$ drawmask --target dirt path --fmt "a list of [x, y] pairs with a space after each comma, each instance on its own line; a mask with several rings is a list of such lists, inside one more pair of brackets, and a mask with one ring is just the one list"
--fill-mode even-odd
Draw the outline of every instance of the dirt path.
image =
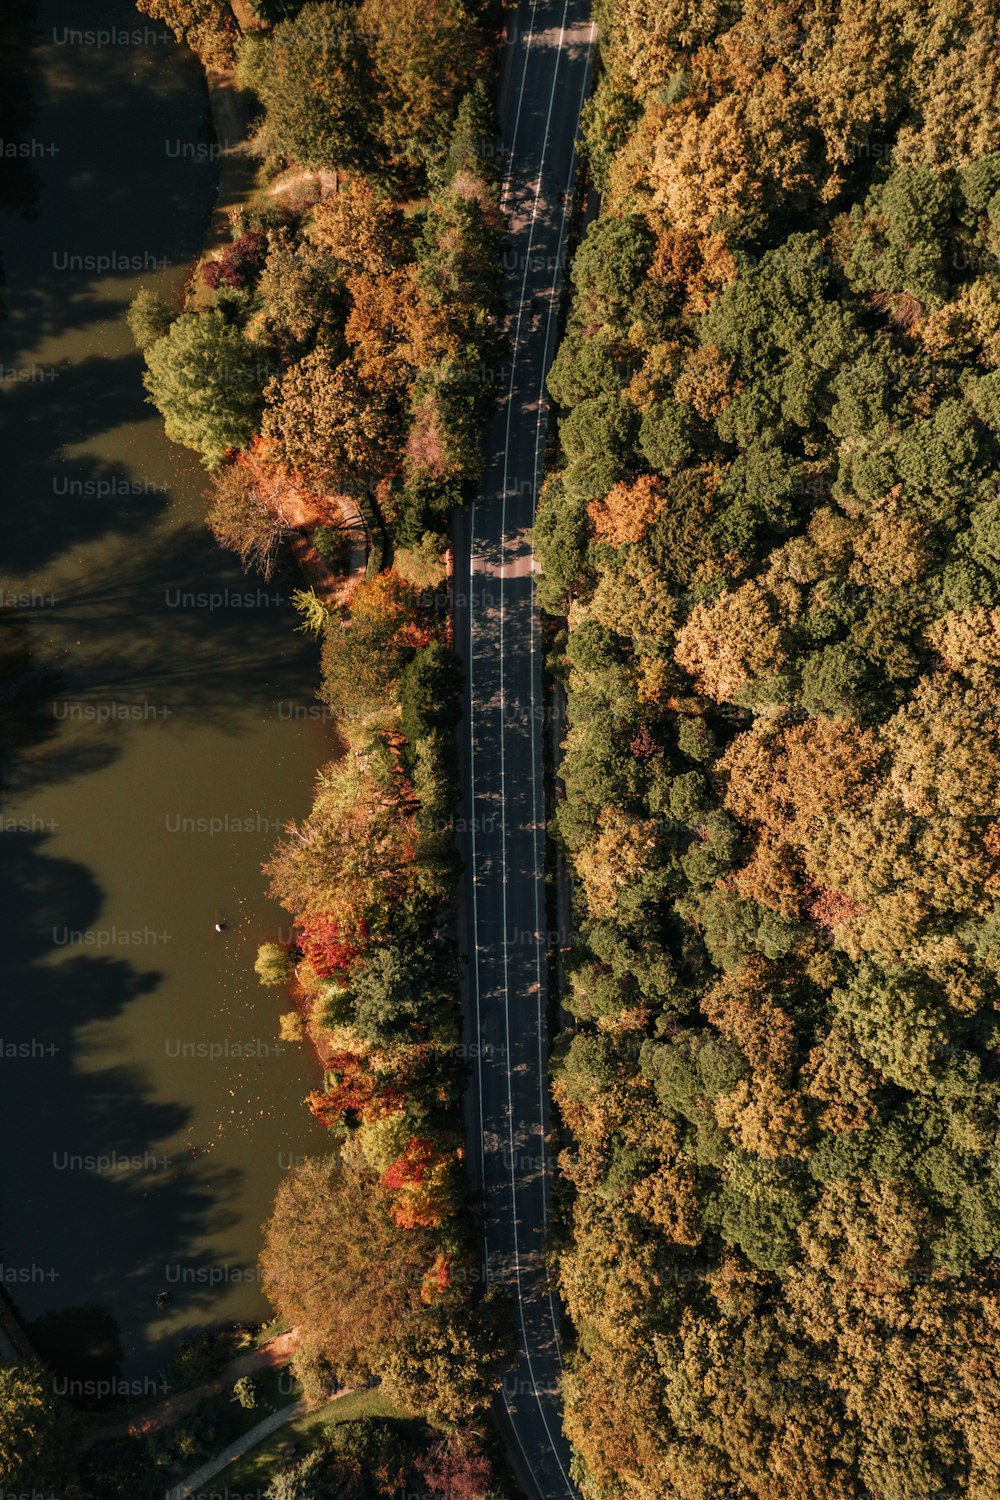
[[216, 143], [219, 152], [217, 198], [202, 252], [218, 250], [231, 239], [229, 217], [231, 212], [247, 201], [256, 182], [257, 163], [249, 150], [250, 127], [254, 109], [253, 98], [238, 87], [234, 75], [217, 69], [206, 69], [205, 74]]
[[[205, 75], [218, 156], [218, 194], [203, 251], [214, 251], [225, 245], [230, 239], [229, 215], [248, 201], [256, 185], [258, 162], [251, 149], [250, 139], [255, 107], [253, 96], [240, 88], [233, 73], [207, 67]], [[323, 198], [337, 193], [340, 175], [335, 171], [292, 168], [277, 178], [267, 189], [268, 196], [277, 197], [309, 184], [315, 184], [318, 197]]]
[[185, 1500], [225, 1469], [283, 1426], [295, 1420], [309, 1409], [304, 1399], [273, 1413], [176, 1486], [166, 1492], [165, 1500]]
[[[367, 559], [367, 535], [361, 513], [354, 501], [347, 495], [321, 495], [295, 488], [290, 488], [282, 493], [281, 510], [286, 520], [298, 533], [291, 545], [293, 554], [307, 582], [330, 608], [346, 609], [355, 588], [364, 579]], [[348, 537], [350, 548], [347, 567], [343, 575], [335, 573], [317, 552], [311, 537], [312, 529], [319, 524], [338, 525]]]
[[197, 1490], [257, 1446], [275, 1431], [297, 1419], [311, 1410], [321, 1410], [339, 1400], [357, 1393], [357, 1387], [345, 1387], [328, 1400], [311, 1409], [305, 1399], [272, 1414], [179, 1484], [168, 1491], [164, 1500], [186, 1500]]
[[318, 197], [323, 198], [337, 193], [339, 182], [339, 172], [325, 169], [315, 169], [295, 168], [276, 180], [267, 191], [272, 196], [278, 196], [308, 183], [315, 183], [318, 189]]
[[[343, 495], [320, 497], [292, 487], [282, 495], [281, 508], [290, 525], [299, 533], [291, 542], [291, 550], [307, 584], [332, 608], [346, 608], [351, 595], [365, 574], [368, 538], [360, 511], [354, 501]], [[213, 252], [230, 242], [230, 214], [250, 199], [256, 178], [256, 164], [248, 146], [254, 110], [252, 97], [238, 87], [234, 74], [206, 68], [206, 79], [219, 159], [219, 183], [217, 200], [202, 252]], [[343, 578], [332, 572], [311, 541], [311, 530], [316, 524], [339, 524], [350, 537], [349, 563]], [[320, 198], [338, 191], [337, 172], [293, 169], [272, 183], [267, 192], [274, 197], [315, 181]]]
[[298, 1328], [276, 1337], [258, 1348], [237, 1356], [213, 1379], [193, 1388], [179, 1392], [142, 1412], [123, 1419], [113, 1413], [92, 1418], [87, 1425], [84, 1447], [105, 1439], [141, 1436], [173, 1425], [185, 1415], [200, 1401], [230, 1391], [239, 1377], [287, 1364], [295, 1352], [299, 1341]]

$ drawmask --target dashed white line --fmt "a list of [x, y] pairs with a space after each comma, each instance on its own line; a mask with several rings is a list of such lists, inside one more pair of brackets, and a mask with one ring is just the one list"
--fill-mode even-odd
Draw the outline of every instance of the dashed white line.
[[[525, 1324], [517, 1234], [517, 1187], [514, 1161], [513, 1106], [510, 1067], [511, 1054], [507, 920], [506, 787], [504, 737], [505, 694], [504, 673], [504, 552], [506, 545], [506, 511], [509, 453], [516, 366], [525, 294], [560, 65], [563, 56], [569, 0], [565, 0], [528, 237], [528, 245], [514, 331], [505, 443], [501, 523], [500, 596], [501, 833], [505, 1036], [507, 1048], [508, 1136], [511, 1152], [511, 1199], [514, 1222], [514, 1264], [521, 1329], [521, 1341], [539, 1414], [569, 1495], [575, 1495], [554, 1441], [537, 1386]], [[542, 1048], [543, 1027], [538, 885], [535, 889], [537, 1006], [540, 1114], [542, 1158], [545, 1163], [544, 1118], [545, 1069]], [[510, 186], [527, 71], [529, 49], [534, 33], [537, 0], [532, 0], [531, 24], [523, 45], [524, 57], [508, 170], [500, 198], [505, 201]], [[475, 822], [475, 756], [474, 727], [470, 721], [470, 775], [473, 816], [471, 820], [473, 928], [474, 936], [478, 934], [477, 857]], [[470, 702], [474, 704], [474, 608], [471, 597], [471, 582], [475, 566], [475, 505], [473, 501], [470, 523], [470, 607], [469, 630]], [[532, 713], [531, 745], [532, 773], [533, 848], [538, 859], [536, 729]], [[481, 1181], [486, 1185], [484, 1133], [482, 1047], [478, 1052]], [[473, 966], [477, 1037], [481, 1037], [481, 991], [478, 941]], [[535, 706], [535, 591], [531, 578], [531, 704]], [[541, 1490], [504, 1394], [511, 1426], [536, 1486]], [[557, 1356], [562, 1360], [551, 1287], [548, 1296]], [[537, 421], [532, 500], [537, 495], [538, 451], [541, 410]], [[580, 99], [581, 108], [590, 74], [592, 30]], [[543, 1228], [548, 1226], [546, 1183], [542, 1182]], [[567, 219], [564, 205], [560, 226], [559, 249], [561, 253]], [[552, 310], [550, 305], [546, 328], [545, 351], [549, 345]], [[484, 1252], [489, 1256], [488, 1228], [484, 1223]], [[567, 192], [575, 169], [575, 147]], [[558, 256], [551, 289], [554, 293], [558, 267]]]
[[[533, 511], [537, 501], [543, 417], [546, 413], [545, 385], [557, 288], [566, 229], [567, 209], [577, 165], [577, 154], [574, 144], [566, 185], [558, 242], [549, 294], [535, 436], [535, 451], [532, 488]], [[531, 615], [530, 644], [531, 682], [531, 708], [532, 824], [536, 868], [542, 868], [539, 853], [539, 826], [537, 796], [537, 739], [542, 730], [535, 713], [536, 701], [535, 689], [536, 681], [535, 650], [537, 614], [534, 575], [533, 570], [530, 585]], [[543, 1027], [547, 1020], [542, 1011], [542, 948], [540, 936], [536, 936], [536, 981], [538, 1001], [538, 1058], [540, 1086], [546, 1075], [543, 1041]], [[542, 1101], [541, 1129], [543, 1236], [548, 1242], [547, 1148], [544, 1129], [544, 1101]], [[591, 22], [587, 56], [577, 113], [579, 119], [590, 78], [594, 29]], [[547, 1292], [555, 1332], [555, 1349], [560, 1368], [564, 1368], [555, 1305], [550, 1285]], [[539, 881], [534, 887], [536, 935], [541, 932]]]

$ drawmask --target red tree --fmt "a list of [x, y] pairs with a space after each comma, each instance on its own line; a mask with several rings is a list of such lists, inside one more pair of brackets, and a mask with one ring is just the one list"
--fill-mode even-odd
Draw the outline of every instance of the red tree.
[[434, 1157], [433, 1147], [413, 1135], [409, 1141], [403, 1152], [390, 1166], [384, 1174], [383, 1183], [385, 1187], [395, 1190], [405, 1187], [418, 1186], [423, 1180]]
[[202, 267], [203, 280], [210, 289], [217, 290], [221, 285], [244, 291], [256, 279], [262, 269], [267, 247], [266, 235], [258, 231], [248, 230], [226, 247], [218, 258], [210, 260]]
[[817, 924], [828, 931], [832, 931], [849, 923], [859, 914], [860, 908], [850, 897], [843, 893], [824, 888], [819, 890], [809, 907], [810, 914]]
[[650, 760], [656, 753], [661, 748], [648, 726], [642, 724], [630, 742], [630, 751], [634, 758], [641, 760]]
[[479, 1439], [474, 1433], [458, 1431], [434, 1444], [417, 1463], [417, 1468], [425, 1480], [430, 1494], [443, 1500], [479, 1500], [491, 1491], [494, 1480], [492, 1467]]
[[302, 919], [297, 925], [301, 950], [315, 973], [321, 978], [342, 977], [360, 954], [368, 935], [364, 922], [359, 922], [353, 930], [328, 917]]
[[313, 1091], [308, 1097], [309, 1108], [320, 1123], [332, 1129], [343, 1126], [349, 1113], [360, 1119], [375, 1118], [399, 1108], [404, 1099], [400, 1089], [385, 1085], [364, 1059], [352, 1053], [334, 1054], [327, 1071], [328, 1087], [321, 1091]]

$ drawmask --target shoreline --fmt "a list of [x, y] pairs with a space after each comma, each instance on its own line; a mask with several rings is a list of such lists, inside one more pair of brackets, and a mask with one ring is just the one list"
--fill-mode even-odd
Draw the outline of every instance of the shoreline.
[[[67, 871], [100, 928], [102, 983], [96, 953], [48, 965], [10, 921], [19, 1002], [8, 1021], [52, 1045], [30, 1040], [17, 1055], [39, 1059], [60, 1111], [42, 1110], [30, 1143], [7, 1164], [8, 1284], [0, 1301], [0, 1362], [35, 1355], [61, 1372], [75, 1334], [63, 1313], [96, 1302], [117, 1327], [122, 1376], [154, 1376], [182, 1340], [214, 1325], [266, 1320], [271, 1314], [256, 1285], [222, 1280], [161, 1316], [152, 1311], [158, 1260], [184, 1262], [194, 1244], [253, 1266], [281, 1167], [280, 1153], [315, 1149], [316, 1134], [298, 1101], [315, 1079], [311, 1059], [283, 1057], [268, 1074], [269, 1108], [252, 1115], [257, 1152], [246, 1143], [251, 1127], [219, 1128], [250, 1102], [230, 1103], [196, 1064], [173, 1061], [168, 1035], [227, 1035], [235, 995], [263, 1037], [278, 1031], [271, 997], [253, 992], [251, 933], [276, 921], [258, 873], [272, 841], [259, 822], [246, 840], [167, 840], [168, 818], [185, 792], [257, 808], [270, 799], [279, 820], [307, 804], [309, 783], [326, 758], [327, 734], [283, 709], [311, 696], [311, 655], [292, 631], [294, 613], [256, 590], [254, 610], [221, 618], [202, 602], [170, 603], [168, 584], [223, 578], [235, 594], [240, 572], [204, 532], [204, 473], [168, 442], [144, 400], [124, 307], [141, 286], [174, 304], [187, 270], [225, 214], [235, 185], [256, 165], [233, 121], [249, 119], [245, 97], [226, 79], [213, 80], [173, 41], [159, 53], [135, 46], [97, 53], [37, 46], [29, 36], [23, 57], [35, 127], [59, 146], [46, 158], [38, 189], [65, 218], [68, 250], [103, 242], [108, 202], [128, 202], [125, 246], [156, 247], [128, 260], [145, 268], [139, 276], [110, 277], [81, 255], [74, 279], [51, 280], [44, 270], [53, 232], [47, 219], [11, 216], [4, 237], [13, 315], [4, 331], [7, 367], [21, 350], [53, 378], [18, 385], [19, 419], [10, 454], [11, 499], [31, 476], [31, 519], [15, 528], [16, 575], [46, 580], [46, 589], [9, 603], [12, 629], [30, 641], [33, 657], [11, 657], [25, 684], [5, 778], [5, 800], [35, 814], [10, 821], [12, 870]], [[29, 696], [56, 658], [85, 697], [98, 679], [111, 707], [76, 713]], [[176, 1171], [150, 1179], [149, 1212], [135, 1213], [138, 1179], [86, 1169], [85, 1160], [121, 1155], [120, 1130], [139, 1174], [171, 1155]], [[114, 1048], [131, 1066], [77, 1069], [84, 1023], [98, 1017], [114, 1029]], [[205, 1141], [232, 1171], [227, 1233], [213, 1230], [209, 1167], [187, 1143]], [[230, 783], [219, 787], [219, 722], [232, 700], [249, 755]], [[80, 1255], [68, 1252], [57, 1231], [64, 1203], [100, 1206]], [[235, 904], [247, 921], [236, 960], [208, 935], [214, 906]], [[11, 1064], [7, 1108], [34, 1119], [35, 1064]], [[208, 162], [163, 144], [211, 139], [205, 108], [211, 100], [229, 151]], [[144, 815], [158, 859], [134, 859], [129, 841], [107, 832]], [[227, 669], [246, 680], [242, 697], [217, 684], [217, 638], [229, 642]], [[75, 1137], [87, 1141], [80, 1167], [62, 1174], [52, 1149]], [[127, 793], [133, 775], [154, 793], [138, 812]], [[125, 685], [145, 704], [126, 716], [114, 707]], [[167, 730], [183, 718], [183, 753], [166, 744]], [[44, 940], [53, 960], [66, 958], [54, 928]], [[142, 932], [152, 959], [147, 978], [135, 938]], [[54, 1002], [43, 1024], [32, 1016], [42, 995]], [[133, 577], [142, 608], [123, 607]], [[50, 727], [36, 741], [26, 732], [37, 718]], [[161, 671], [161, 652], [185, 667]], [[91, 1088], [109, 1113], [89, 1107]], [[102, 580], [113, 575], [119, 587], [102, 593]], [[52, 1012], [80, 1021], [62, 1027]]]
[[[216, 198], [201, 250], [191, 273], [196, 276], [205, 259], [230, 241], [230, 217], [252, 201], [259, 164], [248, 148], [256, 110], [252, 95], [238, 86], [235, 72], [202, 65], [215, 141], [219, 148]], [[340, 524], [351, 540], [349, 564], [343, 577], [333, 573], [312, 542], [312, 527], [307, 523], [291, 521], [296, 534], [288, 549], [307, 589], [311, 588], [331, 607], [347, 611], [353, 589], [365, 576], [370, 543], [360, 508], [345, 495], [316, 496], [329, 507], [330, 514], [323, 524], [335, 524], [335, 515], [339, 510]], [[332, 171], [305, 174], [317, 178], [321, 198], [338, 190], [338, 174]], [[281, 510], [286, 502], [302, 516], [306, 509], [302, 487], [293, 484], [283, 498]], [[268, 196], [277, 196], [301, 179], [301, 172], [290, 181], [279, 179], [267, 189]], [[315, 516], [311, 525], [320, 524], [322, 518]], [[191, 295], [189, 280], [184, 299]]]
[[248, 150], [254, 108], [251, 96], [239, 87], [235, 73], [202, 65], [215, 141], [219, 149], [216, 199], [207, 228], [201, 255], [219, 248], [229, 240], [229, 217], [233, 210], [245, 203], [250, 195], [249, 189], [256, 175], [256, 165]]

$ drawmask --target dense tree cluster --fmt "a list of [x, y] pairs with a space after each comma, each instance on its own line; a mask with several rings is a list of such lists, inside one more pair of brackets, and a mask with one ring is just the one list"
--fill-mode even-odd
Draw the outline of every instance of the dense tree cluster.
[[[461, 1084], [455, 953], [441, 932], [456, 873], [452, 818], [457, 792], [452, 744], [460, 688], [458, 664], [440, 638], [441, 623], [414, 604], [391, 572], [359, 587], [349, 628], [332, 620], [326, 632], [326, 697], [338, 713], [346, 751], [321, 774], [313, 808], [303, 823], [291, 827], [268, 866], [273, 893], [296, 918], [295, 975], [304, 1011], [327, 1066], [324, 1087], [311, 1097], [315, 1114], [345, 1139], [348, 1159], [383, 1185], [385, 1210], [398, 1226], [442, 1231], [432, 1261], [449, 1262], [460, 1249], [453, 1221], [460, 1205], [461, 1127], [457, 1105]], [[278, 953], [261, 956], [261, 977], [268, 983], [285, 977]]]
[[136, 0], [137, 8], [152, 19], [164, 22], [178, 40], [190, 46], [207, 67], [225, 70], [233, 67], [236, 59], [236, 49], [242, 30], [239, 17], [251, 24], [268, 9], [267, 0], [247, 0], [234, 6], [229, 0]]
[[[210, 524], [218, 539], [268, 577], [296, 525], [289, 518], [300, 499], [353, 499], [371, 533], [366, 578], [352, 581], [349, 610], [336, 609], [314, 588], [293, 593], [305, 629], [322, 638], [322, 697], [337, 721], [341, 753], [320, 773], [312, 811], [283, 838], [267, 867], [273, 893], [293, 917], [295, 941], [261, 948], [256, 973], [266, 985], [292, 985], [296, 1008], [280, 1017], [282, 1036], [312, 1038], [325, 1074], [308, 1102], [340, 1150], [289, 1175], [277, 1199], [263, 1261], [269, 1293], [280, 1313], [303, 1329], [297, 1367], [311, 1394], [373, 1373], [399, 1405], [454, 1424], [487, 1407], [510, 1354], [502, 1309], [491, 1293], [477, 1298], [476, 1251], [463, 1218], [460, 1030], [456, 954], [448, 913], [457, 871], [453, 819], [458, 787], [454, 745], [461, 681], [441, 603], [448, 512], [473, 486], [497, 358], [499, 229], [493, 111], [476, 6], [463, 0], [390, 0], [245, 6], [145, 4], [208, 58], [207, 31], [219, 49], [230, 35], [239, 78], [261, 101], [262, 184], [289, 167], [321, 175], [308, 197], [262, 188], [233, 220], [232, 242], [206, 262], [179, 315], [142, 293], [129, 318], [146, 363], [146, 386], [173, 439], [197, 450], [214, 476]], [[461, 1469], [454, 1454], [440, 1454], [440, 1472]]]
[[11, 1493], [41, 1485], [53, 1486], [64, 1482], [71, 1471], [79, 1440], [78, 1420], [71, 1408], [54, 1393], [51, 1375], [39, 1363], [28, 1361], [0, 1367], [0, 1482]]
[[265, 1500], [383, 1500], [390, 1500], [402, 1494], [422, 1494], [430, 1500], [477, 1500], [496, 1492], [492, 1464], [480, 1441], [473, 1432], [458, 1430], [439, 1438], [391, 1418], [365, 1417], [331, 1425], [325, 1447], [286, 1467], [271, 1481]]
[[292, 1173], [278, 1196], [263, 1261], [268, 1293], [281, 1315], [304, 1330], [296, 1368], [311, 1392], [341, 1380], [376, 1374], [399, 1405], [452, 1424], [484, 1411], [511, 1356], [506, 1309], [492, 1293], [477, 1297], [476, 1250], [464, 1204], [461, 1035], [457, 1001], [457, 957], [448, 917], [457, 870], [452, 821], [458, 794], [454, 741], [461, 691], [461, 668], [448, 647], [443, 615], [392, 570], [357, 586], [348, 623], [329, 615], [323, 630], [324, 700], [333, 708], [343, 742], [342, 754], [321, 773], [312, 810], [300, 824], [291, 825], [268, 865], [272, 893], [295, 918], [295, 943], [262, 947], [257, 972], [265, 984], [294, 983], [298, 1012], [281, 1018], [284, 1029], [301, 1015], [325, 1066], [323, 1083], [308, 1098], [313, 1113], [333, 1134], [340, 1153]]
[[557, 832], [573, 860], [581, 940], [570, 964], [573, 1029], [559, 1044], [555, 1089], [571, 1141], [560, 1161], [572, 1204], [572, 1237], [559, 1276], [579, 1342], [566, 1380], [567, 1422], [587, 1494], [685, 1497], [991, 1497], [1000, 1485], [997, 1438], [1000, 1233], [1000, 957], [1000, 511], [995, 478], [1000, 450], [1000, 137], [993, 19], [987, 6], [668, 4], [604, 0], [604, 70], [586, 124], [590, 164], [606, 198], [575, 259], [573, 309], [549, 385], [561, 407], [562, 468], [549, 480], [537, 523], [547, 607], [569, 619], [562, 653], [570, 710]]
[[[461, 501], [478, 468], [478, 434], [490, 397], [497, 342], [494, 293], [497, 246], [495, 211], [485, 181], [456, 166], [452, 179], [430, 193], [423, 207], [406, 214], [361, 176], [299, 216], [266, 204], [238, 216], [231, 245], [204, 266], [204, 284], [214, 296], [211, 307], [165, 320], [162, 305], [141, 292], [129, 318], [147, 363], [146, 385], [174, 440], [196, 450], [212, 470], [262, 434], [271, 455], [322, 491], [361, 494], [377, 491], [403, 546], [418, 545], [427, 531], [441, 533], [448, 506]], [[483, 99], [469, 95], [453, 131], [453, 146], [474, 139]]]
[[399, 184], [418, 176], [447, 150], [453, 115], [484, 61], [484, 39], [477, 25], [476, 6], [461, 0], [308, 0], [264, 35], [250, 30], [239, 46], [240, 77], [266, 105], [266, 146], [273, 155], [311, 167], [369, 171]]
[[[311, 3], [275, 26], [252, 28], [241, 45], [244, 71], [266, 105], [264, 139], [277, 168], [283, 160], [334, 170], [334, 190], [304, 203], [263, 192], [233, 218], [233, 241], [203, 265], [199, 287], [179, 316], [149, 292], [139, 292], [128, 318], [146, 361], [146, 387], [172, 438], [198, 452], [219, 483], [217, 535], [249, 561], [274, 558], [261, 501], [277, 514], [283, 486], [295, 481], [322, 495], [353, 495], [374, 523], [390, 526], [405, 575], [420, 583], [441, 556], [448, 509], [464, 500], [479, 471], [479, 434], [492, 402], [499, 344], [497, 289], [499, 238], [492, 104], [483, 79], [463, 92], [471, 73], [451, 53], [479, 57], [475, 19], [454, 0], [427, 8], [401, 0], [394, 13], [363, 18], [350, 7]], [[349, 150], [338, 140], [324, 100], [326, 90], [359, 129], [375, 121], [397, 141], [404, 166], [390, 171], [379, 153]], [[370, 47], [383, 59], [377, 79], [345, 60], [353, 101], [332, 70], [330, 37]], [[257, 484], [227, 472], [253, 444]], [[305, 140], [310, 109], [321, 117], [311, 146]], [[414, 64], [440, 52], [444, 62], [439, 70]], [[293, 112], [297, 125], [282, 126], [283, 110]]]

